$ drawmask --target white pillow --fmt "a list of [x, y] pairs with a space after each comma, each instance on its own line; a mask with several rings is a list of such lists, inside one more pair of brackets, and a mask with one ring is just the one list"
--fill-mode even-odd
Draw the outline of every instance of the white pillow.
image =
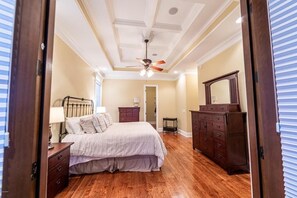
[[97, 132], [97, 133], [101, 133], [104, 131], [102, 131], [98, 120], [94, 115], [92, 119], [93, 119], [92, 122], [93, 120], [93, 124]]
[[103, 114], [94, 114], [94, 116], [98, 121], [100, 127], [103, 133], [107, 128], [107, 126], [105, 122], [105, 118]]
[[107, 127], [108, 127], [113, 124], [113, 121], [111, 116], [110, 113], [104, 113], [105, 120]]
[[93, 118], [92, 116], [88, 116], [90, 117], [82, 118], [80, 120], [80, 124], [84, 132], [88, 134], [92, 134], [96, 133], [96, 130], [93, 124]]
[[84, 134], [84, 132], [82, 128], [81, 129], [80, 121], [81, 117], [67, 117], [66, 120], [66, 124], [65, 122], [67, 132], [70, 134]]

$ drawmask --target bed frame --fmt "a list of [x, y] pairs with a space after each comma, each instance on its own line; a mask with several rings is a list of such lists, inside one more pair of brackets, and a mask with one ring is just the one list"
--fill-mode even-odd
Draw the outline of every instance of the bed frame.
[[[64, 109], [65, 118], [66, 117], [78, 117], [86, 115], [89, 115], [94, 113], [94, 105], [93, 100], [83, 98], [68, 96], [66, 96], [62, 101], [62, 106]], [[65, 123], [61, 123], [60, 126], [59, 138], [59, 142], [61, 142], [61, 141], [66, 134], [68, 133], [65, 128]]]

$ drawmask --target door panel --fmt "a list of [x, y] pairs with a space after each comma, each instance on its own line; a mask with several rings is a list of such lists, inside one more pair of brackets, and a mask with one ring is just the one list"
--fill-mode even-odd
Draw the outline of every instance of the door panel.
[[[277, 119], [276, 110], [275, 88], [274, 83], [272, 58], [267, 6], [267, 1], [263, 1], [241, 0], [241, 4], [243, 19], [243, 29], [244, 51], [247, 89], [248, 103], [249, 130], [252, 172], [252, 178], [253, 188], [256, 189], [256, 195], [254, 192], [254, 197], [284, 197], [284, 192], [283, 179], [280, 137], [276, 132], [276, 128], [275, 124]], [[260, 149], [263, 148], [263, 157], [261, 157]]]

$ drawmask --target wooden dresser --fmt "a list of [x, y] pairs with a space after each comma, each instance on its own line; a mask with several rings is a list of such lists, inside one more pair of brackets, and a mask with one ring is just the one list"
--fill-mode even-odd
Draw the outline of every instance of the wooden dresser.
[[193, 143], [193, 149], [197, 149], [207, 156], [223, 168], [230, 174], [231, 174], [237, 171], [248, 171], [248, 154], [247, 145], [246, 122], [246, 113], [240, 112], [240, 108], [238, 104], [211, 104], [200, 106], [200, 111], [191, 111], [192, 117]]
[[118, 107], [119, 109], [119, 122], [137, 122], [139, 121], [139, 117], [140, 107]]
[[54, 148], [48, 151], [48, 175], [47, 194], [47, 198], [50, 198], [55, 197], [56, 194], [60, 192], [67, 186], [68, 186], [69, 176], [69, 166], [70, 150], [70, 146], [74, 143], [56, 143], [52, 144]]

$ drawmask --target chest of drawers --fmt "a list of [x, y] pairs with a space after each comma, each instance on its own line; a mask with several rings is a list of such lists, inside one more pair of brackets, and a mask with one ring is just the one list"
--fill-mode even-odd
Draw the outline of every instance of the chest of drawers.
[[[247, 147], [246, 124], [246, 113], [240, 112], [216, 111], [211, 111], [204, 110], [205, 108], [202, 108], [204, 111], [191, 111], [192, 115], [193, 144], [193, 148], [200, 150], [204, 154], [215, 162], [223, 168], [230, 174], [231, 174], [237, 171], [248, 171], [248, 154]], [[221, 107], [222, 110], [228, 109], [230, 107]], [[216, 109], [217, 107], [212, 108]]]
[[70, 146], [74, 143], [55, 143], [53, 144], [54, 148], [48, 151], [48, 182], [47, 197], [50, 198], [55, 197], [56, 194], [60, 192], [67, 186], [68, 186], [69, 176], [69, 166], [70, 150]]
[[119, 122], [137, 122], [139, 121], [139, 117], [140, 107], [119, 107]]

